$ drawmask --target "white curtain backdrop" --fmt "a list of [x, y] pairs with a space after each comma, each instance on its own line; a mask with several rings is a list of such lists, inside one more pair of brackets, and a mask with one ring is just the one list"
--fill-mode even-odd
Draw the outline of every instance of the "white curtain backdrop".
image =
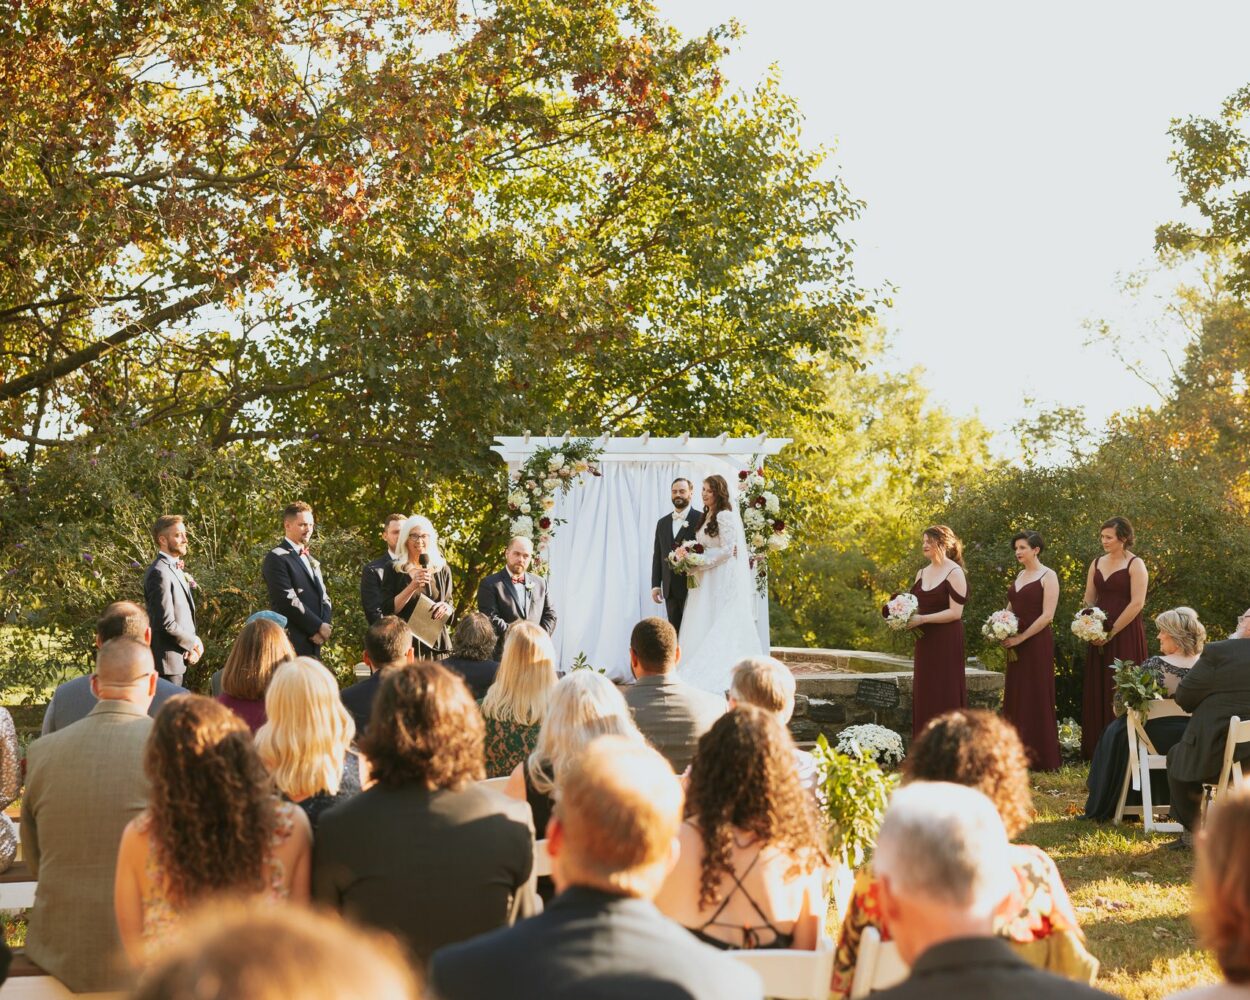
[[[699, 493], [703, 476], [719, 472], [729, 483], [732, 496], [740, 466], [709, 456], [701, 456], [691, 460], [603, 461], [601, 478], [587, 476], [557, 501], [554, 514], [568, 522], [558, 528], [548, 550], [550, 596], [559, 617], [554, 639], [561, 671], [569, 669], [578, 653], [584, 653], [592, 665], [606, 669], [614, 680], [629, 679], [629, 635], [634, 625], [645, 616], [665, 616], [665, 607], [651, 601], [651, 564], [656, 521], [671, 510], [670, 489], [673, 479], [685, 476], [695, 484], [694, 504], [702, 508]], [[767, 598], [757, 598], [757, 619], [764, 649], [768, 648]]]

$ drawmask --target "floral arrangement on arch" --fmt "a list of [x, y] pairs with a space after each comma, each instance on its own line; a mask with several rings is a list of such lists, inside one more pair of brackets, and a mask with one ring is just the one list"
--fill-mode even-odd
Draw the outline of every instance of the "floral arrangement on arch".
[[507, 500], [511, 536], [530, 538], [534, 551], [533, 570], [542, 574], [547, 565], [543, 555], [553, 536], [556, 528], [566, 521], [553, 515], [556, 494], [565, 494], [586, 472], [597, 477], [602, 475], [597, 463], [602, 452], [590, 438], [568, 440], [559, 445], [537, 448], [510, 480]]
[[752, 458], [752, 468], [740, 471], [738, 475], [738, 504], [747, 542], [750, 567], [754, 575], [757, 592], [761, 595], [766, 594], [768, 577], [768, 559], [770, 554], [787, 548], [791, 540], [787, 530], [787, 523], [782, 516], [779, 496], [767, 489], [764, 471], [757, 456]]

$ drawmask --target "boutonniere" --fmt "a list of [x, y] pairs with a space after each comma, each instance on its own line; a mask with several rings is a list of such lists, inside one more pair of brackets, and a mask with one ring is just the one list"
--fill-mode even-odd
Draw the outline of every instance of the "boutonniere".
[[527, 577], [524, 584], [524, 589], [528, 595], [530, 593], [534, 590], [534, 583]]
[[198, 589], [198, 584], [194, 577], [184, 571], [183, 574], [189, 589], [194, 590]]

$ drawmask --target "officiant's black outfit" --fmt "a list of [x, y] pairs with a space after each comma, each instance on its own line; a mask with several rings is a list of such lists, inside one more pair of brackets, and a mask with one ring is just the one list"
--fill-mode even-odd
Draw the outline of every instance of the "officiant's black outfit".
[[679, 544], [695, 542], [697, 530], [703, 518], [703, 512], [689, 505], [683, 512], [674, 510], [657, 521], [653, 551], [651, 588], [660, 588], [665, 599], [668, 619], [675, 629], [680, 631], [688, 590], [686, 575], [674, 573], [667, 557]]
[[[407, 622], [416, 608], [422, 593], [432, 601], [453, 604], [451, 571], [446, 564], [436, 570], [431, 570], [429, 582], [401, 608], [395, 608], [396, 597], [412, 582], [407, 574], [397, 572], [389, 562], [383, 569], [381, 584], [381, 610], [384, 615], [395, 615]], [[434, 647], [429, 647], [414, 636], [413, 640], [414, 654], [418, 659], [427, 658], [437, 659], [445, 656], [451, 651], [451, 642], [448, 628], [451, 618], [450, 614], [444, 621], [442, 632]]]

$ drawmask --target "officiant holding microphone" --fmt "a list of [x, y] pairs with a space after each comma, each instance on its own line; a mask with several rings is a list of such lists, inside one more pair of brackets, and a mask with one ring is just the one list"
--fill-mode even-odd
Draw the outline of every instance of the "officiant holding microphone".
[[[428, 519], [414, 514], [402, 522], [390, 564], [385, 567], [381, 581], [383, 614], [396, 616], [409, 623], [414, 632], [413, 647], [416, 658], [440, 658], [450, 652], [451, 644], [447, 626], [454, 611], [452, 603], [452, 582], [450, 570], [439, 549], [437, 533]], [[438, 632], [432, 624], [421, 630], [422, 620], [414, 622], [413, 615], [420, 609], [422, 615], [443, 626]], [[416, 635], [419, 630], [425, 636], [424, 640]]]

